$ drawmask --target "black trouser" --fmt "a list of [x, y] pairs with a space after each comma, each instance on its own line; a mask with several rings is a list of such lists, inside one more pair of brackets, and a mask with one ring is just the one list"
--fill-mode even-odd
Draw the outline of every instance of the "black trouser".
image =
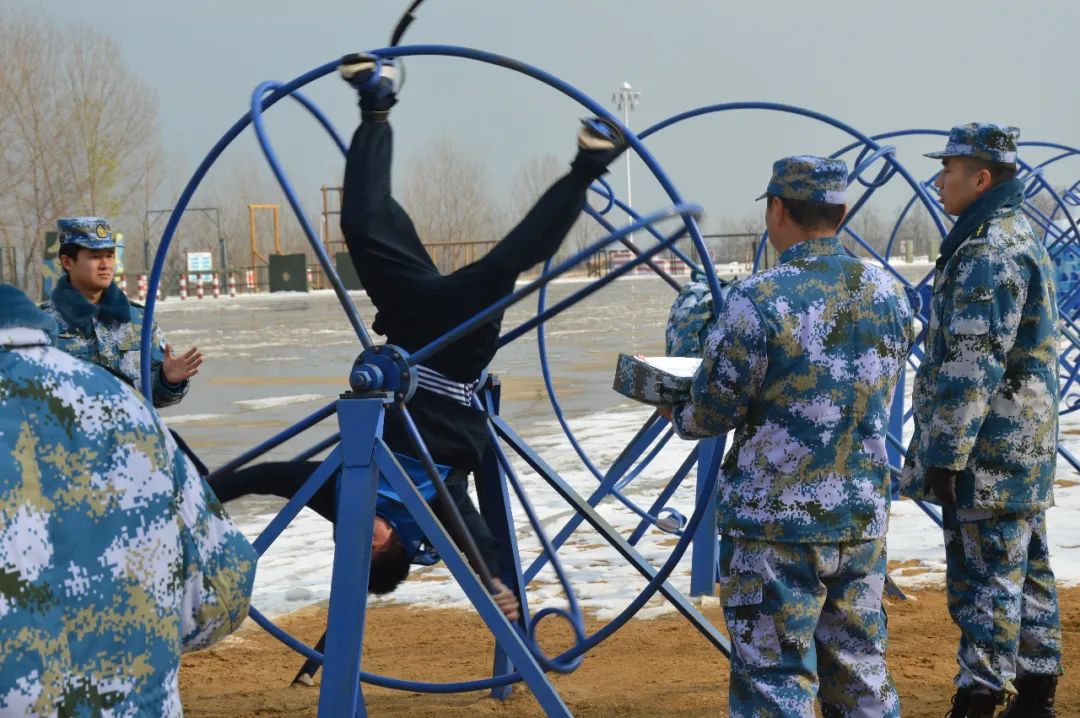
[[[314, 460], [300, 463], [284, 462], [265, 462], [248, 466], [231, 473], [213, 478], [208, 483], [223, 504], [251, 494], [272, 495], [290, 499], [322, 463]], [[328, 521], [336, 524], [336, 480], [332, 476], [319, 488], [306, 505]]]
[[[439, 273], [423, 245], [409, 216], [391, 194], [392, 130], [387, 122], [366, 122], [357, 128], [348, 152], [342, 200], [341, 225], [351, 257], [362, 282], [378, 313], [373, 329], [412, 352], [512, 292], [518, 274], [554, 255], [582, 211], [589, 183], [605, 169], [582, 152], [569, 173], [555, 182], [516, 226], [481, 259], [446, 276]], [[493, 319], [494, 332], [480, 330], [464, 338], [429, 364], [457, 380], [470, 381], [486, 367], [497, 349], [499, 316]]]
[[[243, 468], [233, 473], [214, 478], [209, 484], [223, 503], [251, 494], [273, 495], [288, 499], [296, 493], [321, 464], [316, 460], [301, 463], [283, 462], [266, 462]], [[469, 531], [476, 543], [486, 564], [493, 574], [498, 575], [499, 559], [499, 546], [486, 522], [479, 513], [468, 492], [467, 471], [452, 471], [444, 482]], [[305, 505], [329, 521], [336, 523], [336, 474], [325, 482]], [[442, 508], [436, 503], [433, 507], [435, 514], [443, 521]]]
[[[409, 216], [391, 194], [392, 130], [387, 122], [364, 122], [357, 128], [348, 152], [341, 210], [341, 226], [355, 269], [378, 312], [372, 329], [387, 337], [387, 341], [413, 353], [513, 291], [519, 273], [553, 256], [581, 213], [588, 185], [606, 169], [596, 152], [579, 152], [569, 173], [554, 183], [519, 223], [483, 258], [446, 276], [439, 273], [423, 245]], [[476, 470], [488, 445], [485, 413], [418, 391], [412, 407], [413, 418], [435, 461], [459, 469]], [[430, 357], [424, 364], [458, 382], [474, 381], [488, 365], [497, 351], [502, 316], [501, 312], [447, 348]], [[413, 456], [415, 451], [394, 411], [388, 412], [384, 436], [391, 449]]]
[[[500, 547], [489, 526], [473, 502], [468, 492], [468, 471], [455, 469], [450, 472], [444, 483], [476, 544], [489, 571], [496, 577], [500, 575]], [[440, 510], [436, 508], [435, 513], [442, 519]]]

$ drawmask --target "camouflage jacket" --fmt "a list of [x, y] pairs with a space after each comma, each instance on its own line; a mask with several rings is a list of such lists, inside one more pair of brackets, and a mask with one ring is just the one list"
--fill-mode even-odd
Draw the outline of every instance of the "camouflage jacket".
[[[181, 650], [205, 647], [236, 629], [247, 613], [257, 556], [151, 409], [135, 392], [104, 370], [50, 346], [45, 323], [56, 326], [16, 289], [0, 284], [0, 716], [123, 716], [145, 718], [182, 715], [178, 679]], [[25, 304], [15, 322], [11, 321], [13, 300]]]
[[885, 438], [892, 395], [913, 338], [912, 310], [900, 285], [882, 269], [849, 256], [835, 237], [806, 240], [784, 251], [777, 266], [731, 285], [706, 339], [703, 362], [693, 380], [690, 400], [672, 408], [677, 433], [686, 438], [704, 438], [735, 430], [733, 444], [723, 462], [717, 521], [722, 534], [768, 541], [830, 543], [878, 538], [886, 534], [890, 492]]
[[1058, 311], [1054, 282], [1055, 267], [1019, 209], [999, 209], [957, 248], [935, 277], [924, 358], [916, 374], [913, 390], [914, 429], [900, 488], [905, 495], [924, 498], [923, 489], [926, 468], [933, 466], [959, 471], [956, 485], [957, 507], [1007, 512], [1052, 506], [1058, 427]]
[[[670, 311], [665, 335], [666, 355], [671, 356], [701, 358], [705, 341], [716, 313], [710, 288], [707, 282], [695, 272], [676, 298]], [[720, 281], [720, 301], [723, 302], [731, 282]]]
[[[58, 348], [85, 360], [102, 366], [122, 378], [137, 390], [141, 391], [140, 346], [143, 321], [143, 305], [129, 301], [114, 284], [105, 293], [98, 305], [91, 304], [71, 285], [66, 275], [59, 279], [50, 299], [41, 304], [41, 309], [54, 318], [58, 326]], [[186, 380], [178, 384], [170, 384], [162, 374], [165, 340], [155, 321], [152, 329], [151, 354], [153, 405], [159, 409], [179, 403], [187, 393], [190, 384]]]

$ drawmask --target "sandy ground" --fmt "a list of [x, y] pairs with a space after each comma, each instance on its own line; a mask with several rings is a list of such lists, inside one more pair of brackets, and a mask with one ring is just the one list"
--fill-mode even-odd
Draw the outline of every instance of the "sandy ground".
[[[554, 676], [554, 683], [575, 716], [628, 718], [668, 716], [693, 717], [726, 715], [727, 661], [681, 617], [672, 616], [648, 621], [634, 620], [589, 654], [575, 674]], [[184, 657], [181, 684], [185, 714], [191, 717], [316, 716], [317, 689], [288, 686], [302, 660], [249, 621], [237, 634], [214, 648]], [[389, 605], [369, 610], [364, 661], [365, 669], [400, 677], [430, 680], [458, 680], [482, 677], [490, 667], [492, 643], [474, 612], [461, 610], [421, 610]], [[957, 632], [949, 619], [942, 591], [926, 590], [911, 594], [913, 601], [889, 603], [890, 633], [889, 663], [901, 692], [903, 715], [916, 718], [945, 715], [952, 692]], [[486, 694], [424, 695], [363, 687], [369, 713], [374, 716], [511, 717], [544, 715], [527, 690], [520, 683], [504, 703], [488, 698]], [[1058, 716], [1080, 716], [1080, 682], [1075, 673], [1080, 665], [1080, 587], [1061, 590], [1066, 675], [1058, 688]], [[281, 619], [280, 625], [312, 644], [325, 624], [325, 609], [311, 606]], [[723, 626], [719, 608], [708, 607], [704, 611], [716, 625]]]

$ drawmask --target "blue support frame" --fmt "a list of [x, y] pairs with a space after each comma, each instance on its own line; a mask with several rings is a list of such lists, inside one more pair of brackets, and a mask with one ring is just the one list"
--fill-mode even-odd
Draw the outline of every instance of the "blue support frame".
[[[613, 463], [598, 486], [587, 499], [587, 503], [590, 508], [595, 508], [605, 499], [613, 493], [615, 487], [639, 456], [646, 451], [648, 447], [664, 428], [665, 423], [655, 411]], [[576, 514], [570, 518], [556, 534], [552, 541], [556, 549], [560, 548], [586, 518], [582, 514]], [[548, 557], [541, 553], [524, 573], [526, 582], [531, 582], [547, 563]]]
[[[520, 627], [526, 628], [529, 621], [529, 611], [525, 581], [522, 574], [520, 556], [506, 476], [494, 451], [489, 451], [484, 458], [475, 482], [480, 512], [502, 550], [498, 577], [518, 596], [521, 614]], [[501, 400], [501, 384], [495, 376], [489, 375], [482, 392], [481, 402], [490, 415], [498, 416]], [[493, 658], [492, 677], [510, 675], [515, 669], [513, 662], [501, 646], [496, 645]], [[511, 690], [510, 684], [492, 687], [491, 697], [502, 700], [507, 698]]]
[[[647, 530], [657, 524], [652, 518], [658, 516], [689, 473], [697, 465], [699, 453], [698, 446], [695, 445], [682, 464], [676, 471], [672, 478], [653, 502], [647, 512], [641, 519], [628, 540], [630, 544], [636, 546]], [[682, 532], [669, 531], [678, 534]]]
[[[718, 548], [719, 534], [714, 512], [710, 521], [703, 521], [694, 537], [692, 552], [691, 596], [712, 596], [716, 594]], [[712, 465], [718, 466], [725, 449], [726, 437], [698, 441], [698, 473], [696, 489], [696, 502], [716, 506], [718, 490], [718, 481], [710, 482], [707, 473]]]
[[468, 561], [443, 529], [431, 508], [413, 484], [385, 444], [380, 438], [376, 443], [376, 463], [401, 498], [429, 541], [442, 558], [447, 568], [461, 587], [494, 637], [497, 644], [510, 660], [548, 716], [572, 716], [569, 710], [547, 677], [536, 656], [526, 643], [522, 634], [512, 626], [498, 607], [490, 594], [470, 567]]
[[[524, 638], [524, 634], [508, 622], [399, 463], [381, 439], [386, 406], [393, 402], [393, 394], [380, 393], [361, 395], [345, 395], [336, 403], [341, 434], [346, 438], [260, 537], [258, 547], [262, 553], [315, 490], [340, 466], [341, 472], [338, 487], [338, 511], [349, 512], [349, 520], [337, 524], [325, 654], [322, 658], [324, 672], [318, 710], [319, 717], [367, 716], [360, 687], [363, 637], [377, 487], [381, 473], [402, 500], [494, 636], [505, 666], [516, 666], [517, 677], [525, 681], [548, 716], [571, 716]], [[503, 521], [509, 514], [509, 503], [504, 504]], [[514, 677], [508, 668], [497, 675]]]
[[[619, 617], [581, 644], [591, 648], [623, 625], [657, 590], [726, 656], [730, 656], [730, 643], [684, 596], [666, 581], [685, 550], [691, 537], [706, 515], [713, 516], [713, 508], [700, 503], [695, 509], [695, 514], [687, 525], [688, 533], [681, 537], [678, 545], [661, 569], [657, 570], [620, 534], [616, 531], [598, 514], [590, 503], [581, 497], [500, 417], [492, 417], [491, 422], [494, 434], [504, 441], [542, 478], [595, 530], [632, 566], [643, 576], [650, 580], [650, 587], [641, 593]], [[706, 469], [706, 481], [716, 482], [719, 458], [714, 456]], [[504, 469], [508, 469], [508, 460], [500, 453]]]
[[335, 716], [366, 716], [360, 685], [361, 659], [373, 531], [379, 470], [374, 461], [375, 442], [382, 437], [385, 402], [393, 399], [388, 394], [365, 397], [343, 397], [338, 403], [337, 412], [341, 434], [348, 439], [341, 444], [341, 476], [338, 484], [337, 501], [339, 509], [348, 506], [349, 520], [336, 523], [334, 559], [332, 573], [323, 682], [320, 692], [318, 714], [321, 718]]
[[[898, 437], [902, 437], [905, 418], [904, 400], [906, 385], [906, 372], [901, 372], [894, 391], [893, 398], [890, 408], [889, 432]], [[903, 460], [897, 448], [887, 443], [886, 450], [889, 462], [893, 465], [901, 465]]]

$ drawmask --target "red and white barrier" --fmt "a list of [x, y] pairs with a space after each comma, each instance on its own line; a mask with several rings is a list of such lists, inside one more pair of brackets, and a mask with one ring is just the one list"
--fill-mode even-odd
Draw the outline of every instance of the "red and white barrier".
[[236, 297], [236, 281], [235, 274], [230, 273], [228, 279], [228, 294], [230, 298]]
[[248, 294], [255, 294], [255, 288], [254, 271], [250, 269], [246, 271], [246, 286]]
[[138, 275], [138, 294], [140, 303], [146, 301], [148, 285], [147, 275], [143, 273]]
[[197, 298], [201, 301], [204, 297], [204, 287], [202, 277], [200, 274], [197, 279], [196, 294]]
[[181, 300], [186, 300], [188, 295], [188, 288], [187, 275], [182, 274], [180, 277], [179, 291]]
[[[677, 257], [654, 256], [652, 261], [656, 266], [670, 274], [674, 275], [687, 274], [690, 270], [687, 264]], [[633, 260], [636, 255], [629, 250], [616, 250], [609, 253], [611, 260], [611, 270], [618, 269]], [[655, 271], [645, 262], [636, 266], [631, 273], [639, 275], [650, 275]]]
[[212, 280], [212, 296], [216, 299], [220, 298], [220, 282], [219, 275], [215, 273]]

